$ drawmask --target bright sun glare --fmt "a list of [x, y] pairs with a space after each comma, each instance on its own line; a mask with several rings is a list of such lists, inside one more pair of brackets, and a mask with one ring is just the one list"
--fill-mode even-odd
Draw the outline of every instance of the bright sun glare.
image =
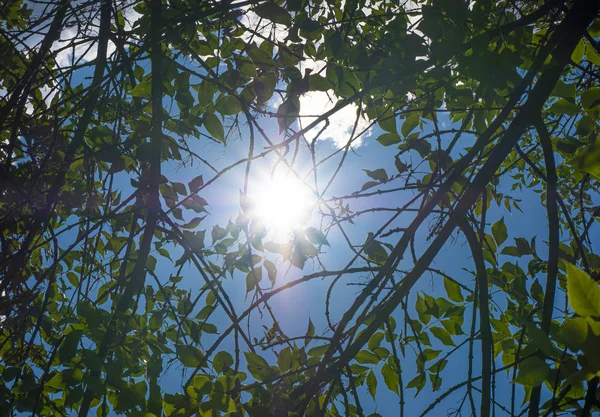
[[253, 215], [258, 219], [263, 222], [268, 229], [277, 232], [290, 232], [294, 229], [300, 227], [310, 219], [311, 207], [314, 198], [311, 193], [308, 187], [296, 178], [290, 175], [282, 175], [271, 178], [267, 177], [265, 180], [255, 184], [253, 196], [254, 210]]

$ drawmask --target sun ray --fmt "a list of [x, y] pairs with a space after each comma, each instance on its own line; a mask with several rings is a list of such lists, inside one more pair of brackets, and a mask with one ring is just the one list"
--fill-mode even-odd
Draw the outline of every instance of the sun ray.
[[314, 197], [308, 187], [298, 179], [291, 175], [275, 175], [263, 179], [255, 184], [254, 191], [251, 195], [253, 205], [252, 216], [263, 223], [271, 231], [277, 233], [288, 233], [304, 225], [310, 220]]

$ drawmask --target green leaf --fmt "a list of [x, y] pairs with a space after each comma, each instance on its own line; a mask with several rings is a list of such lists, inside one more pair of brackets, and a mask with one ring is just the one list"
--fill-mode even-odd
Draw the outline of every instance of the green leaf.
[[580, 170], [588, 173], [599, 179], [600, 179], [600, 138], [593, 143], [585, 148], [580, 150], [570, 161], [572, 165], [576, 168]]
[[430, 329], [431, 333], [445, 345], [450, 346], [455, 346], [455, 344], [450, 334], [443, 328], [435, 326], [432, 326]]
[[307, 331], [305, 336], [306, 336], [304, 344], [306, 346], [312, 341], [312, 337], [314, 337], [315, 333], [315, 329], [314, 324], [313, 324], [311, 319], [309, 318], [308, 326]]
[[221, 373], [230, 368], [234, 364], [234, 360], [230, 353], [223, 351], [219, 351], [214, 357], [212, 362], [214, 368], [216, 372]]
[[598, 66], [600, 66], [600, 55], [594, 47], [586, 40], [585, 51], [586, 59], [594, 64]]
[[600, 19], [596, 18], [588, 29], [588, 33], [594, 38], [596, 38], [600, 36]]
[[430, 366], [429, 366], [428, 370], [434, 373], [439, 373], [443, 371], [447, 365], [448, 361], [447, 360], [442, 358]]
[[375, 399], [377, 387], [377, 379], [372, 370], [367, 374], [366, 381], [366, 382], [369, 392], [373, 399]]
[[184, 366], [192, 368], [196, 368], [202, 363], [204, 356], [202, 352], [198, 348], [194, 347], [196, 346], [179, 344], [176, 347], [176, 351], [179, 358], [181, 362]]
[[240, 113], [242, 109], [239, 99], [233, 96], [227, 95], [221, 95], [217, 101], [215, 105], [215, 109], [223, 115], [234, 115]]
[[211, 384], [210, 377], [206, 375], [195, 375], [193, 381], [193, 385], [195, 389], [202, 393], [206, 393], [210, 392]]
[[293, 362], [293, 358], [291, 349], [288, 346], [280, 351], [277, 358], [277, 362], [279, 369], [282, 373], [290, 370], [292, 366]]
[[507, 228], [504, 221], [504, 217], [501, 218], [501, 219], [492, 225], [492, 232], [494, 239], [499, 247], [501, 245], [507, 240], [508, 235], [507, 230]]
[[377, 141], [384, 146], [390, 146], [398, 143], [402, 140], [398, 134], [396, 133], [384, 133], [377, 138]]
[[425, 373], [421, 372], [419, 372], [417, 376], [410, 381], [407, 385], [407, 388], [416, 388], [417, 390], [416, 395], [420, 392], [425, 385], [426, 383], [426, 378]]
[[382, 360], [376, 355], [366, 350], [362, 350], [356, 355], [355, 359], [358, 363], [363, 364], [377, 364]]
[[246, 76], [247, 77], [254, 77], [257, 75], [256, 66], [250, 59], [243, 57], [239, 57], [239, 55], [236, 59], [237, 68], [239, 69], [240, 73]]
[[367, 236], [366, 242], [368, 242], [364, 247], [364, 253], [367, 255], [368, 259], [381, 264], [387, 260], [388, 254], [383, 245], [379, 241], [372, 239], [373, 235], [370, 231]]
[[460, 286], [455, 282], [445, 277], [444, 278], [444, 286], [449, 299], [456, 302], [463, 302], [464, 300], [461, 290]]
[[272, 0], [269, 0], [252, 9], [260, 17], [268, 19], [273, 22], [284, 25], [288, 27], [291, 26], [292, 20], [290, 15], [287, 10], [282, 7], [278, 5]]
[[576, 126], [577, 126], [576, 133], [578, 135], [586, 136], [591, 133], [595, 130], [597, 126], [595, 121], [589, 117], [587, 116], [583, 116], [577, 121]]
[[245, 352], [244, 354], [248, 363], [248, 366], [258, 368], [268, 368], [269, 366], [268, 362], [263, 358], [257, 354], [252, 352]]
[[397, 131], [396, 119], [395, 115], [391, 114], [388, 112], [386, 117], [384, 117], [380, 120], [379, 121], [379, 125], [383, 130], [387, 132], [394, 133], [394, 135]]
[[278, 117], [279, 133], [282, 133], [295, 122], [298, 115], [300, 111], [300, 103], [298, 97], [289, 97], [278, 107]]
[[252, 352], [244, 352], [248, 365], [248, 369], [253, 376], [260, 381], [263, 381], [275, 375], [276, 373], [274, 369], [272, 369], [266, 360], [257, 354]]
[[385, 348], [380, 346], [373, 349], [373, 352], [381, 359], [385, 359], [390, 355], [390, 351], [389, 350]]
[[206, 106], [213, 101], [214, 96], [216, 92], [216, 87], [210, 82], [205, 80], [198, 85], [194, 85], [194, 87], [198, 93], [198, 101], [199, 105], [203, 107]]
[[572, 346], [581, 347], [585, 342], [587, 340], [589, 327], [586, 318], [577, 317], [575, 318], [567, 319], [562, 323], [560, 333], [561, 339], [566, 343]]
[[198, 192], [204, 183], [202, 174], [193, 179], [188, 183], [188, 187], [189, 187], [191, 193], [195, 193]]
[[500, 319], [490, 318], [490, 322], [493, 328], [498, 332], [503, 335], [507, 336], [511, 336], [510, 328], [508, 326], [506, 322], [506, 321]]
[[536, 347], [544, 353], [547, 357], [554, 358], [559, 358], [561, 354], [559, 350], [555, 348], [547, 334], [539, 328], [533, 324], [527, 324], [527, 330], [530, 336], [531, 340], [530, 344]]
[[398, 171], [398, 173], [402, 174], [404, 172], [408, 170], [408, 165], [403, 162], [397, 157], [395, 157], [395, 165]]
[[258, 267], [254, 268], [251, 272], [247, 274], [246, 281], [246, 292], [248, 293], [253, 290], [257, 288], [258, 284], [262, 279], [262, 267]]
[[224, 129], [222, 124], [218, 117], [215, 114], [209, 113], [204, 116], [204, 125], [209, 134], [216, 139], [224, 143], [225, 141], [224, 133]]
[[430, 361], [433, 360], [439, 356], [439, 354], [443, 351], [439, 350], [435, 350], [427, 348], [428, 349], [423, 350], [423, 354], [424, 358], [423, 357], [424, 362]]
[[551, 94], [553, 96], [562, 97], [560, 98], [574, 100], [576, 96], [576, 88], [575, 84], [566, 84], [559, 80], [555, 86]]
[[558, 115], [562, 115], [564, 114], [570, 116], [576, 116], [579, 112], [579, 108], [576, 104], [563, 99], [561, 99], [556, 102], [550, 106], [549, 111], [550, 111]]
[[103, 125], [99, 125], [91, 129], [90, 136], [96, 145], [101, 146], [107, 146], [112, 142], [112, 138], [114, 134], [112, 129], [108, 127]]
[[333, 88], [332, 84], [325, 78], [317, 74], [314, 74], [309, 76], [309, 87], [310, 91], [327, 91]]
[[514, 381], [515, 382], [526, 386], [533, 387], [541, 385], [550, 375], [550, 367], [542, 360], [536, 357], [533, 357], [525, 360], [519, 367], [517, 376]]
[[600, 320], [593, 319], [592, 317], [587, 317], [585, 318], [592, 331], [592, 333], [596, 336], [600, 336]]
[[583, 317], [593, 316], [600, 317], [600, 289], [597, 283], [585, 272], [571, 264], [567, 264], [567, 291], [569, 303], [572, 309], [579, 315]]
[[363, 191], [378, 185], [380, 184], [380, 182], [374, 181], [368, 181], [364, 183], [360, 191]]
[[576, 63], [579, 63], [582, 59], [585, 53], [585, 45], [583, 39], [579, 41], [579, 42], [575, 48], [571, 56], [571, 60]]
[[73, 331], [67, 335], [61, 345], [58, 352], [59, 359], [62, 364], [68, 364], [71, 360], [76, 355], [79, 342], [81, 339], [82, 333], [79, 331]]
[[367, 175], [371, 178], [380, 182], [383, 183], [387, 182], [389, 179], [387, 172], [382, 168], [371, 171], [366, 169], [363, 169]]
[[407, 137], [414, 129], [414, 128], [418, 126], [420, 121], [420, 117], [418, 113], [412, 113], [412, 114], [408, 116], [404, 122], [402, 124], [401, 128], [401, 132], [404, 137]]
[[171, 182], [171, 185], [174, 190], [179, 194], [184, 196], [187, 195], [187, 191], [184, 184], [177, 182]]
[[306, 231], [306, 234], [309, 239], [313, 244], [318, 245], [323, 245], [330, 246], [324, 234], [319, 230], [313, 227], [309, 227]]
[[65, 373], [66, 372], [62, 371], [61, 372], [57, 372], [52, 378], [45, 383], [45, 386], [53, 388], [57, 390], [62, 390], [66, 388], [67, 384], [65, 380]]
[[518, 257], [523, 256], [523, 254], [519, 252], [516, 246], [507, 246], [502, 249], [501, 254]]
[[150, 99], [151, 97], [151, 81], [144, 81], [140, 83], [129, 92], [131, 96], [140, 98], [145, 99]]
[[525, 238], [519, 237], [520, 238], [515, 238], [516, 247], [518, 251], [521, 255], [530, 255], [531, 253], [531, 249], [529, 243]]
[[600, 105], [600, 87], [592, 87], [585, 91], [581, 96], [581, 103], [584, 109], [591, 109], [599, 105]]
[[450, 320], [443, 320], [441, 323], [446, 330], [447, 330], [449, 334], [453, 336], [460, 335], [464, 334], [461, 327], [456, 321]]
[[2, 373], [2, 378], [5, 382], [9, 382], [13, 380], [18, 376], [20, 372], [20, 368], [16, 367], [6, 367]]
[[264, 264], [265, 269], [266, 269], [268, 274], [268, 278], [272, 285], [273, 286], [275, 285], [276, 281], [277, 274], [277, 270], [275, 264], [267, 259], [265, 259]]
[[[428, 324], [431, 318], [431, 316], [428, 312], [428, 308], [426, 304], [424, 299], [420, 296], [422, 295], [417, 295], [417, 298], [415, 306], [420, 321], [425, 324]], [[420, 333], [423, 335], [428, 335], [424, 332]]]
[[319, 345], [321, 346], [316, 346], [312, 348], [308, 351], [308, 355], [312, 357], [316, 357], [319, 358], [323, 356], [329, 348], [329, 345]]
[[384, 333], [378, 332], [371, 336], [368, 342], [368, 349], [372, 351], [378, 347], [379, 347], [384, 337]]
[[385, 383], [389, 390], [397, 394], [398, 394], [399, 382], [398, 374], [391, 366], [386, 363], [381, 367], [381, 373]]

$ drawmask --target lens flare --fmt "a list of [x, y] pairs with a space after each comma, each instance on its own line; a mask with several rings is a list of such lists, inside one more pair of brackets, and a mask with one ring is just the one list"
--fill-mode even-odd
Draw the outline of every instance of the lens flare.
[[272, 178], [268, 177], [263, 181], [256, 183], [252, 195], [253, 209], [252, 216], [263, 223], [269, 230], [282, 233], [291, 232], [293, 229], [301, 227], [310, 220], [312, 206], [314, 203], [314, 198], [309, 188], [298, 179], [290, 175], [277, 175]]

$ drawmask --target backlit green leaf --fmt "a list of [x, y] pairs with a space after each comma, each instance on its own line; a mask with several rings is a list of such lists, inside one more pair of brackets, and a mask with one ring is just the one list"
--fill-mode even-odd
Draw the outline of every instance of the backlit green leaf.
[[362, 350], [356, 355], [355, 359], [358, 363], [363, 364], [377, 364], [382, 360], [376, 355], [366, 350]]
[[225, 142], [224, 131], [223, 125], [217, 116], [211, 113], [209, 113], [204, 116], [204, 124], [209, 134], [221, 142]]
[[444, 277], [444, 286], [449, 299], [456, 302], [463, 302], [464, 300], [461, 290], [460, 286], [454, 281]]
[[405, 138], [406, 137], [419, 125], [420, 119], [419, 115], [416, 113], [411, 113], [402, 124], [401, 129], [402, 134]]
[[492, 232], [494, 239], [499, 247], [501, 245], [507, 240], [508, 236], [507, 228], [504, 222], [504, 217], [502, 217], [502, 218], [492, 225]]
[[567, 291], [569, 303], [572, 309], [578, 314], [583, 317], [593, 316], [600, 317], [600, 289], [598, 283], [593, 280], [587, 273], [569, 263], [567, 266]]
[[377, 138], [378, 142], [385, 146], [388, 146], [399, 143], [401, 140], [400, 136], [396, 133], [385, 133], [381, 135]]
[[531, 387], [540, 386], [550, 375], [550, 367], [542, 360], [536, 357], [527, 359], [519, 365], [517, 377], [515, 378], [514, 382]]
[[373, 399], [375, 399], [377, 388], [377, 379], [375, 375], [372, 370], [367, 374], [366, 381], [369, 392]]
[[192, 368], [196, 368], [200, 365], [203, 360], [204, 356], [202, 352], [197, 348], [195, 346], [189, 345], [178, 344], [176, 348], [177, 354], [179, 359], [184, 366]]
[[267, 1], [257, 6], [252, 10], [259, 16], [271, 20], [272, 22], [281, 24], [287, 26], [291, 26], [291, 17], [289, 13], [282, 7], [277, 4], [272, 0], [267, 0]]

